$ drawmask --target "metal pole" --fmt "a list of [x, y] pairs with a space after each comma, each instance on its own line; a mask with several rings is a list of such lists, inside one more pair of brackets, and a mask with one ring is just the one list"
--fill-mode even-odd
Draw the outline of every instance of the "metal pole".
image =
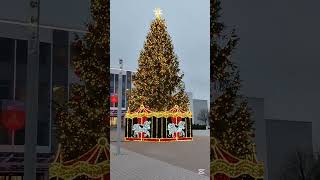
[[121, 134], [121, 129], [122, 113], [122, 74], [123, 64], [123, 60], [121, 59], [119, 59], [120, 70], [118, 84], [118, 104], [117, 121], [117, 155], [120, 155], [120, 150]]
[[24, 179], [29, 180], [36, 180], [36, 163], [37, 153], [36, 149], [37, 143], [37, 132], [38, 110], [38, 98], [39, 64], [39, 28], [40, 6], [40, 0], [31, 0], [29, 6], [29, 15], [27, 20], [31, 25], [29, 34], [30, 36], [28, 43], [28, 51], [27, 74], [27, 79], [26, 116], [25, 134], [24, 157]]

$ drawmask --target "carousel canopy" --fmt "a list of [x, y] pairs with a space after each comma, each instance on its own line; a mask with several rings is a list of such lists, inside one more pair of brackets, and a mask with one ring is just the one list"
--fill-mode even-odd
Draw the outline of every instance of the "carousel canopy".
[[176, 105], [171, 109], [168, 111], [154, 112], [147, 108], [142, 105], [141, 104], [140, 108], [133, 112], [128, 111], [126, 114], [126, 118], [131, 118], [129, 119], [137, 118], [148, 117], [146, 118], [155, 117], [159, 118], [163, 117], [165, 118], [172, 117], [191, 118], [192, 118], [192, 113], [188, 111], [189, 112], [183, 112], [180, 108], [180, 107]]
[[263, 179], [264, 172], [264, 168], [263, 163], [257, 161], [255, 155], [252, 157], [255, 157], [250, 160], [242, 160], [232, 155], [220, 147], [215, 138], [211, 138], [211, 142], [213, 142], [213, 143], [211, 151], [213, 154], [213, 162], [211, 162], [211, 171], [213, 174], [213, 176], [220, 174], [225, 175], [231, 178], [235, 178], [240, 176], [243, 175], [248, 175], [254, 178], [255, 179]]
[[110, 163], [109, 153], [108, 142], [106, 138], [100, 138], [95, 146], [87, 152], [79, 157], [79, 158], [63, 162], [63, 158], [60, 144], [58, 150], [56, 157], [49, 167], [49, 178], [73, 179], [78, 176], [85, 175], [91, 178], [95, 179], [99, 178], [100, 179], [104, 179], [104, 177], [108, 176], [109, 172], [109, 161]]

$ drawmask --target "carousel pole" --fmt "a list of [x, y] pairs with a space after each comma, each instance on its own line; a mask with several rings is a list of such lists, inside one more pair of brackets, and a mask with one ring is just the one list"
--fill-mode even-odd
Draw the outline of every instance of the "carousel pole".
[[120, 70], [118, 84], [118, 104], [117, 121], [117, 155], [120, 155], [120, 151], [121, 135], [121, 129], [122, 113], [122, 77], [123, 61], [122, 59], [119, 59]]

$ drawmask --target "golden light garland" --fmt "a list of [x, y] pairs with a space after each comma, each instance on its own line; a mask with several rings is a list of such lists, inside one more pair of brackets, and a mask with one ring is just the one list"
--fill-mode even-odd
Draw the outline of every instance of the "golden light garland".
[[[76, 159], [67, 161], [68, 162], [63, 162], [62, 155], [61, 145], [59, 145], [56, 157], [53, 163], [50, 164], [49, 169], [49, 179], [54, 178], [61, 178], [65, 180], [73, 179], [80, 176], [84, 175], [90, 178], [102, 178], [109, 175], [110, 165], [108, 141], [105, 137], [101, 137], [96, 145], [91, 149]], [[98, 160], [102, 154], [105, 155], [105, 159], [98, 163]]]
[[70, 166], [64, 166], [63, 164], [59, 163], [52, 163], [50, 167], [49, 175], [49, 179], [54, 178], [61, 178], [65, 180], [69, 180], [73, 179], [82, 175], [86, 175], [90, 178], [100, 178], [104, 176], [109, 174], [110, 166], [110, 161], [104, 161], [100, 163], [94, 165], [84, 161], [80, 161]]
[[[214, 176], [218, 174], [223, 174], [231, 178], [236, 178], [242, 175], [248, 175], [256, 179], [263, 179], [264, 173], [264, 167], [263, 162], [260, 162], [256, 161], [256, 155], [254, 155], [252, 160], [243, 160], [236, 157], [227, 152], [221, 148], [220, 148], [218, 143], [216, 139], [215, 138], [211, 138], [211, 153], [213, 153], [213, 159], [210, 164], [211, 175]], [[230, 162], [230, 161], [234, 161], [235, 162]]]
[[154, 117], [158, 118], [165, 117], [163, 118], [175, 117], [188, 118], [192, 118], [192, 112], [188, 111], [189, 112], [182, 112], [178, 106], [177, 105], [172, 108], [171, 110], [167, 111], [153, 112], [150, 110], [144, 107], [144, 105], [141, 105], [139, 109], [132, 113], [131, 112], [127, 112], [125, 115], [125, 117], [130, 119], [137, 118], [142, 118], [144, 117], [149, 118]]

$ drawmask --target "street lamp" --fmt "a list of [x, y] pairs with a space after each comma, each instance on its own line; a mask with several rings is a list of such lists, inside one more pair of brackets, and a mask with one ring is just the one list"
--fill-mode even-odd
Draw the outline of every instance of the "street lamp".
[[28, 51], [27, 74], [27, 88], [26, 92], [27, 96], [26, 101], [26, 114], [25, 133], [24, 156], [24, 179], [31, 180], [36, 180], [36, 167], [37, 153], [36, 149], [37, 143], [37, 135], [38, 113], [38, 98], [39, 64], [39, 30], [40, 4], [40, 0], [30, 0], [28, 15], [28, 23], [30, 23], [30, 28], [28, 46]]
[[123, 64], [123, 60], [121, 59], [119, 59], [120, 70], [119, 74], [118, 89], [118, 104], [117, 121], [117, 155], [120, 155], [120, 150], [121, 134], [121, 128], [122, 112], [122, 74]]

